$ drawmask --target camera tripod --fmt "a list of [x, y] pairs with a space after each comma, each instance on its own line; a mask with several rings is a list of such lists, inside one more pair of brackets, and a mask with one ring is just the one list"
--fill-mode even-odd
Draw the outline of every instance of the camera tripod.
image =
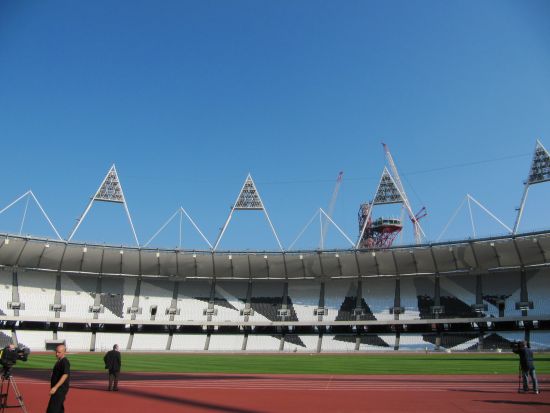
[[[16, 407], [20, 407], [24, 413], [28, 413], [25, 405], [23, 399], [23, 397], [19, 391], [17, 384], [14, 378], [9, 370], [4, 370], [1, 377], [0, 382], [0, 413], [4, 413], [6, 408]], [[8, 405], [8, 399], [10, 387], [13, 389], [13, 392], [18, 403], [18, 405]]]

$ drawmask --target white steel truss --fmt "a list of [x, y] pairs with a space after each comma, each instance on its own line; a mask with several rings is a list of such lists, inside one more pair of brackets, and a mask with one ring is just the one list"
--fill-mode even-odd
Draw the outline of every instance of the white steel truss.
[[474, 238], [477, 237], [475, 225], [471, 205], [471, 201], [477, 205], [486, 213], [492, 218], [496, 221], [510, 233], [512, 233], [512, 229], [504, 223], [489, 210], [477, 200], [472, 196], [470, 194], [466, 194], [459, 206], [455, 211], [448, 222], [439, 236], [436, 240], [437, 243], [446, 232], [448, 228], [454, 220], [459, 212], [467, 201], [470, 221], [472, 228], [472, 233]]
[[219, 235], [213, 248], [213, 252], [216, 250], [231, 220], [233, 213], [237, 210], [262, 210], [264, 213], [280, 249], [284, 251], [281, 243], [262, 201], [258, 191], [250, 173], [249, 173], [234, 204], [231, 208], [229, 215]]
[[204, 235], [203, 233], [183, 207], [180, 206], [174, 213], [159, 229], [142, 247], [147, 247], [166, 227], [175, 217], [179, 215], [179, 241], [178, 248], [182, 248], [182, 227], [183, 215], [185, 215], [190, 222], [203, 239], [208, 245], [212, 249], [214, 249], [212, 245]]
[[[322, 208], [319, 208], [313, 215], [306, 225], [300, 232], [295, 239], [288, 248], [289, 252], [293, 248], [296, 243], [302, 236], [312, 223], [317, 216], [319, 219], [321, 234], [323, 233], [325, 227], [330, 223], [335, 227], [338, 231], [350, 244], [353, 248], [355, 245], [353, 241], [346, 234]], [[321, 246], [321, 250], [324, 248]]]
[[139, 242], [137, 236], [131, 217], [124, 195], [120, 181], [114, 164], [113, 164], [94, 195], [91, 199], [82, 215], [77, 220], [75, 227], [67, 238], [67, 242], [71, 240], [86, 216], [91, 208], [94, 201], [102, 202], [110, 202], [123, 204], [126, 214], [130, 224], [135, 241], [137, 246], [139, 246]]
[[27, 198], [24, 212], [21, 223], [20, 228], [19, 234], [23, 233], [22, 232], [27, 213], [29, 200], [32, 198], [40, 210], [50, 226], [52, 228], [59, 240], [63, 240], [59, 233], [55, 227], [47, 214], [40, 203], [37, 198], [32, 191], [33, 190], [29, 190], [8, 205], [1, 210], [0, 211], [0, 215], [6, 211], [21, 200], [26, 197]]
[[521, 220], [528, 193], [529, 186], [550, 181], [550, 156], [548, 152], [539, 140], [537, 140], [533, 157], [528, 177], [524, 184], [524, 191], [514, 226], [513, 233], [516, 234]]

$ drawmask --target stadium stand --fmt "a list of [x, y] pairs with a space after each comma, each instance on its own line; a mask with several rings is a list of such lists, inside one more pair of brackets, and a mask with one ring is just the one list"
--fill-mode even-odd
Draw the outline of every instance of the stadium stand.
[[378, 320], [390, 320], [394, 318], [393, 314], [390, 313], [390, 309], [394, 306], [396, 278], [390, 277], [381, 277], [379, 278], [371, 278], [367, 279], [362, 283], [363, 295], [364, 299], [368, 305], [374, 317]]
[[209, 351], [241, 351], [242, 349], [244, 339], [244, 335], [240, 334], [213, 334], [210, 336], [209, 347]]
[[49, 309], [54, 302], [54, 298], [56, 285], [56, 277], [52, 274], [41, 274], [34, 272], [18, 271], [18, 279], [19, 301], [25, 304], [25, 308], [20, 312], [26, 316], [31, 316], [39, 317], [48, 314], [52, 315]]
[[201, 351], [205, 349], [205, 347], [207, 336], [206, 334], [183, 334], [175, 333], [172, 338], [171, 347], [169, 349], [179, 351]]
[[140, 333], [134, 333], [130, 350], [143, 351], [162, 351], [167, 349], [167, 345], [169, 334]]
[[58, 331], [57, 336], [57, 340], [64, 340], [68, 350], [71, 351], [89, 351], [91, 348], [91, 344], [92, 332], [76, 332], [62, 331]]
[[289, 282], [288, 294], [291, 299], [293, 307], [296, 313], [297, 319], [304, 322], [313, 322], [319, 320], [314, 310], [319, 307], [320, 287], [319, 282], [313, 281], [303, 281], [297, 280]]
[[312, 353], [317, 352], [319, 341], [319, 335], [285, 335], [285, 339], [283, 351], [288, 352], [307, 352]]
[[322, 352], [350, 352], [355, 351], [356, 345], [356, 335], [322, 335]]
[[4, 315], [6, 314], [10, 314], [8, 311], [8, 302], [12, 302], [12, 273], [5, 270], [1, 270], [0, 273], [0, 314]]
[[398, 351], [425, 351], [426, 349], [429, 351], [433, 351], [436, 349], [435, 340], [431, 341], [426, 341], [425, 336], [421, 334], [407, 333], [401, 333], [400, 338]]
[[[550, 235], [542, 234], [536, 240], [516, 238], [523, 258], [534, 265], [523, 269], [515, 260], [515, 249], [508, 237], [491, 248], [490, 241], [475, 241], [483, 252], [481, 264], [477, 265], [467, 242], [453, 247], [437, 246], [435, 254], [442, 260], [456, 250], [455, 257], [441, 266], [446, 272], [434, 273], [428, 268], [424, 274], [414, 267], [433, 260], [413, 261], [408, 250], [395, 253], [395, 259], [407, 258], [399, 268], [408, 272], [392, 276], [392, 255], [382, 251], [375, 256], [385, 272], [375, 266], [370, 253], [360, 258], [361, 278], [354, 261], [344, 262], [351, 254], [341, 254], [337, 261], [334, 254], [324, 251], [321, 258], [314, 252], [297, 266], [295, 261], [285, 270], [280, 256], [270, 252], [268, 277], [264, 255], [254, 257], [257, 268], [248, 267], [245, 253], [239, 254], [239, 275], [251, 278], [233, 278], [222, 272], [231, 269], [226, 256], [212, 257], [208, 251], [198, 255], [196, 271], [212, 271], [212, 261], [218, 260], [220, 276], [176, 276], [173, 268], [162, 270], [158, 261], [147, 264], [147, 275], [123, 274], [123, 269], [132, 267], [131, 257], [139, 255], [136, 248], [121, 255], [119, 247], [95, 246], [84, 256], [80, 245], [68, 245], [66, 251], [76, 250], [63, 261], [71, 270], [61, 270], [55, 256], [64, 256], [65, 243], [47, 248], [48, 259], [41, 262], [54, 268], [39, 270], [33, 267], [40, 260], [36, 259], [24, 266], [24, 260], [46, 249], [39, 240], [30, 241], [22, 256], [25, 239], [14, 240], [0, 245], [0, 300], [0, 343], [10, 342], [14, 330], [17, 341], [43, 352], [47, 340], [64, 340], [72, 351], [106, 351], [116, 342], [123, 349], [138, 351], [200, 351], [299, 352], [446, 351], [509, 350], [511, 342], [529, 337], [536, 350], [550, 349], [550, 302], [550, 272], [542, 248], [550, 249]], [[111, 273], [94, 272], [94, 268], [104, 255], [114, 261], [100, 269]], [[298, 254], [288, 253], [286, 260], [297, 260]], [[143, 261], [156, 252], [143, 251]], [[184, 274], [193, 274], [188, 262]]]
[[106, 351], [111, 350], [114, 344], [118, 344], [121, 350], [126, 350], [128, 345], [130, 334], [128, 333], [97, 332], [95, 336], [95, 351], [105, 352]]
[[281, 347], [281, 336], [261, 335], [248, 335], [246, 350], [255, 352], [268, 351], [274, 352], [275, 351], [279, 351]]
[[53, 340], [53, 331], [27, 330], [17, 330], [16, 332], [17, 342], [23, 344], [27, 347], [34, 351], [42, 351], [46, 350], [46, 340]]

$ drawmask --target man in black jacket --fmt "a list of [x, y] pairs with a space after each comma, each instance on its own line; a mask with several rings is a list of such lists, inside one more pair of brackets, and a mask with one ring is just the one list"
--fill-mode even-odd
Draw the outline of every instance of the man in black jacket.
[[109, 376], [109, 380], [108, 391], [118, 391], [118, 384], [119, 376], [121, 368], [121, 355], [117, 344], [113, 345], [113, 350], [107, 352], [104, 357], [105, 369], [108, 369]]
[[526, 341], [520, 341], [517, 345], [513, 347], [513, 352], [519, 355], [520, 359], [520, 367], [522, 376], [523, 384], [523, 392], [528, 392], [529, 389], [528, 384], [528, 374], [531, 378], [531, 381], [533, 388], [534, 393], [539, 393], [537, 377], [535, 371], [533, 354]]
[[66, 348], [64, 344], [59, 344], [56, 348], [56, 355], [57, 361], [53, 368], [51, 376], [50, 400], [47, 409], [47, 413], [60, 413], [64, 412], [64, 402], [69, 389], [70, 373], [70, 364], [68, 360], [65, 356]]

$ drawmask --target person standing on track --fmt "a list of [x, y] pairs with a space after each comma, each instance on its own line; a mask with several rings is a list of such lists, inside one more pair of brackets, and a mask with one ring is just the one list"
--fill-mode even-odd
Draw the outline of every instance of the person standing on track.
[[65, 357], [66, 347], [63, 343], [56, 346], [56, 355], [57, 361], [52, 370], [51, 379], [50, 399], [48, 405], [46, 413], [64, 413], [64, 401], [69, 390], [70, 372], [70, 365], [69, 360]]
[[512, 347], [513, 352], [519, 355], [520, 359], [520, 366], [521, 374], [523, 382], [523, 392], [529, 392], [528, 379], [528, 374], [531, 378], [531, 382], [533, 389], [534, 393], [539, 394], [538, 382], [535, 370], [533, 354], [526, 341], [521, 341]]
[[118, 344], [115, 344], [112, 350], [106, 353], [104, 357], [105, 369], [108, 369], [109, 379], [108, 387], [108, 391], [118, 391], [118, 384], [119, 376], [121, 368], [121, 353], [120, 355]]

